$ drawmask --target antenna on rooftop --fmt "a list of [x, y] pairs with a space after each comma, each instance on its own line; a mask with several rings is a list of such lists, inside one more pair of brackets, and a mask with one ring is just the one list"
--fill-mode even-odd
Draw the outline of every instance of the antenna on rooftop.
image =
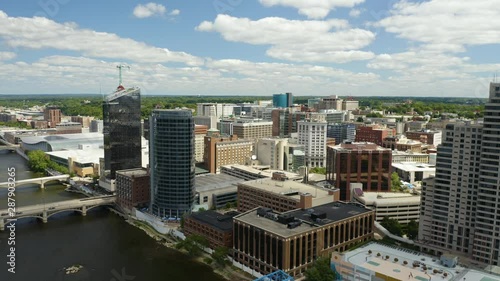
[[122, 64], [116, 66], [119, 70], [119, 86], [123, 86], [122, 83], [122, 69], [124, 68], [128, 68], [130, 71], [130, 66]]

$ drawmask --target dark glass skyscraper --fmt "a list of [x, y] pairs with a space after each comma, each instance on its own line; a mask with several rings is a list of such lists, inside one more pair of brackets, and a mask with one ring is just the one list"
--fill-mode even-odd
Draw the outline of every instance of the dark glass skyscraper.
[[194, 132], [194, 122], [191, 110], [153, 110], [150, 120], [150, 136], [149, 143], [150, 151], [151, 183], [151, 210], [154, 215], [180, 218], [185, 212], [190, 212], [194, 202], [195, 155]]
[[104, 168], [105, 175], [100, 178], [109, 183], [116, 179], [116, 171], [125, 169], [140, 168], [142, 164], [141, 137], [142, 136], [141, 125], [141, 106], [140, 89], [136, 87], [127, 89], [119, 85], [117, 91], [107, 96], [103, 102], [103, 124], [104, 146], [105, 157], [104, 160], [105, 167]]

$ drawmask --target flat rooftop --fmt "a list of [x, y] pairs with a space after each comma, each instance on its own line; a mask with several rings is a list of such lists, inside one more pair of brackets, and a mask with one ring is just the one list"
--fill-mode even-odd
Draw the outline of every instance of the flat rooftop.
[[358, 200], [363, 202], [366, 205], [376, 205], [374, 206], [382, 205], [380, 206], [395, 205], [393, 206], [400, 205], [408, 204], [415, 205], [419, 205], [421, 200], [420, 194], [405, 193], [399, 192], [363, 192], [362, 195], [355, 194], [355, 196]]
[[398, 163], [392, 163], [392, 167], [396, 168], [400, 170], [414, 172], [432, 172], [436, 170], [436, 166], [434, 165], [421, 163], [413, 162], [402, 162]]
[[229, 212], [222, 214], [218, 212], [211, 210], [206, 211], [198, 212], [192, 214], [191, 217], [195, 220], [209, 225], [217, 229], [225, 232], [232, 231], [233, 227], [233, 217], [234, 217], [240, 214], [235, 211]]
[[[435, 257], [396, 246], [390, 246], [373, 242], [353, 250], [342, 254], [344, 260], [354, 265], [402, 280], [407, 280], [410, 273], [414, 276], [412, 280], [419, 280], [424, 281], [431, 280], [454, 281], [470, 280], [471, 281], [500, 281], [500, 276], [487, 273], [482, 271], [467, 269], [461, 266], [457, 266], [454, 268], [448, 268], [441, 264], [439, 257]], [[420, 262], [428, 267], [427, 272], [423, 272], [422, 265], [414, 268], [412, 265], [414, 261]], [[434, 274], [433, 269], [441, 270], [449, 275], [445, 278], [442, 273]], [[387, 255], [390, 257], [388, 261], [381, 258]], [[402, 264], [405, 261], [409, 262], [406, 266]], [[377, 257], [377, 253], [381, 253], [381, 257]], [[398, 262], [394, 262], [394, 258], [398, 258]], [[370, 249], [373, 254], [367, 254]]]
[[381, 147], [376, 144], [368, 142], [353, 142], [349, 143], [344, 143], [337, 145], [333, 146], [329, 146], [338, 151], [344, 152], [351, 151], [391, 151], [390, 149]]
[[240, 184], [248, 186], [255, 188], [264, 190], [268, 192], [282, 195], [299, 200], [300, 200], [300, 194], [304, 194], [308, 193], [312, 195], [313, 199], [327, 197], [333, 197], [329, 194], [329, 190], [310, 185], [305, 184], [298, 182], [290, 180], [281, 181], [268, 178], [260, 179], [247, 181]]
[[244, 180], [230, 175], [224, 174], [203, 174], [195, 177], [195, 190], [198, 192], [204, 192], [221, 188], [232, 186], [236, 187], [238, 183], [246, 181]]
[[[264, 230], [278, 235], [282, 237], [288, 237], [303, 233], [315, 228], [342, 220], [365, 213], [374, 212], [356, 204], [351, 204], [340, 202], [334, 202], [332, 203], [326, 204], [307, 209], [299, 209], [283, 213], [277, 213], [272, 211], [268, 211], [268, 216], [258, 215], [259, 209], [263, 210], [265, 208], [257, 208], [235, 217], [234, 219], [254, 226]], [[269, 218], [274, 216], [276, 218], [280, 216], [288, 217], [301, 222], [301, 224], [293, 228], [289, 228], [286, 223], [282, 223], [275, 219]], [[313, 219], [313, 214], [324, 215], [325, 219]]]
[[144, 176], [148, 175], [148, 173], [146, 169], [140, 168], [136, 168], [138, 169], [133, 169], [123, 170], [115, 171], [118, 173], [127, 176]]
[[234, 164], [230, 165], [221, 166], [223, 167], [231, 170], [232, 169], [240, 170], [248, 173], [255, 174], [263, 175], [263, 176], [271, 178], [273, 172], [281, 172], [285, 174], [289, 179], [293, 180], [298, 179], [303, 179], [301, 178], [303, 177], [298, 174], [286, 171], [276, 170], [271, 169], [270, 170], [269, 165], [263, 165], [249, 166], [238, 164]]
[[75, 162], [83, 164], [95, 163], [99, 164], [99, 158], [104, 158], [104, 149], [96, 148], [86, 148], [83, 150], [78, 149], [74, 150], [62, 150], [58, 151], [46, 152], [47, 155], [49, 155], [66, 160], [71, 157], [73, 160]]

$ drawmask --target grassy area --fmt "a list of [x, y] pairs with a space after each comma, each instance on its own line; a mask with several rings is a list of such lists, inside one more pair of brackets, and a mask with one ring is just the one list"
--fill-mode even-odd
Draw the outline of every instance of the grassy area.
[[[214, 264], [212, 261], [211, 255], [203, 251], [200, 256], [194, 258], [195, 261], [203, 263], [208, 265], [212, 267], [215, 273], [219, 274], [224, 278], [228, 280], [235, 280], [248, 281], [256, 279], [251, 275], [232, 265], [228, 265], [223, 268]], [[165, 235], [159, 232], [147, 223], [133, 219], [128, 219], [133, 225], [158, 238], [162, 238], [166, 240], [171, 243], [175, 243], [179, 241], [170, 235]], [[180, 249], [176, 249], [176, 250], [187, 254], [187, 251]]]

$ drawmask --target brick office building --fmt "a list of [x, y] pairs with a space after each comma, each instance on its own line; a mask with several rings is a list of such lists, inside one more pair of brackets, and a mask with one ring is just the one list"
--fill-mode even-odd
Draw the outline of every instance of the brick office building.
[[205, 237], [209, 242], [210, 248], [214, 249], [218, 247], [226, 247], [230, 249], [233, 247], [233, 217], [239, 214], [238, 212], [229, 212], [225, 214], [222, 214], [212, 210], [193, 213], [187, 217], [184, 222], [183, 231], [186, 236], [193, 235], [199, 235]]
[[327, 180], [336, 187], [340, 189], [340, 200], [351, 200], [350, 183], [362, 183], [364, 191], [383, 192], [391, 191], [392, 155], [392, 151], [372, 143], [345, 143], [335, 146], [329, 146], [327, 149], [327, 163], [326, 167], [327, 173]]
[[292, 276], [300, 276], [311, 266], [317, 257], [326, 256], [335, 251], [343, 251], [357, 243], [367, 241], [373, 238], [374, 230], [374, 211], [356, 205], [339, 202], [334, 202], [309, 209], [298, 209], [284, 213], [277, 213], [265, 208], [256, 208], [238, 216], [234, 217], [233, 224], [234, 234], [234, 259], [260, 273], [266, 274], [279, 270], [283, 270]]
[[117, 202], [120, 206], [129, 210], [135, 207], [148, 207], [150, 200], [150, 176], [149, 171], [143, 168], [138, 169], [120, 170], [116, 172], [116, 188]]
[[338, 190], [325, 189], [297, 182], [280, 177], [280, 173], [274, 173], [272, 178], [260, 179], [238, 183], [238, 211], [242, 212], [250, 210], [257, 207], [264, 207], [269, 208], [275, 211], [282, 212], [293, 210], [299, 208], [308, 208], [336, 201], [339, 197]]
[[209, 135], [204, 137], [204, 164], [207, 170], [211, 173], [215, 173], [219, 172], [221, 166], [233, 164], [245, 164], [246, 160], [252, 156], [253, 142], [248, 140], [239, 139], [237, 135], [225, 136], [221, 136], [218, 134]]
[[356, 133], [355, 140], [357, 142], [371, 142], [381, 146], [383, 145], [383, 141], [385, 138], [395, 136], [396, 132], [395, 128], [387, 128], [376, 126], [364, 126], [356, 129]]

